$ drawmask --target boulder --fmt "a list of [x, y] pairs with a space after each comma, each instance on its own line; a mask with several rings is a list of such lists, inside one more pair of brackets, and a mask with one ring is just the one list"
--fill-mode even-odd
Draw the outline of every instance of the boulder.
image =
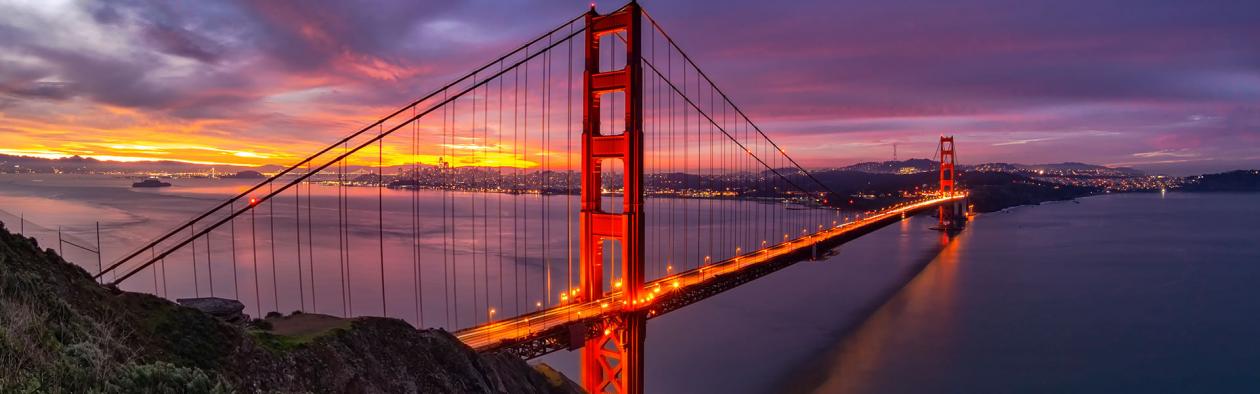
[[236, 300], [214, 297], [204, 297], [200, 298], [189, 298], [177, 299], [177, 302], [181, 305], [202, 311], [203, 312], [225, 321], [238, 324], [248, 321], [248, 316], [243, 313], [245, 306], [240, 302]]

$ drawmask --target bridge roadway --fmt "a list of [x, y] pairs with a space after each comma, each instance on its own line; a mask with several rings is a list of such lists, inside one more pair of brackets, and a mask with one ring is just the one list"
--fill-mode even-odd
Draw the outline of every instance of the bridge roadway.
[[795, 239], [702, 267], [653, 280], [645, 284], [647, 298], [638, 300], [623, 300], [621, 291], [613, 291], [601, 299], [558, 306], [519, 316], [457, 331], [453, 334], [466, 344], [480, 352], [502, 351], [530, 359], [558, 350], [579, 348], [586, 338], [605, 334], [603, 324], [607, 317], [621, 313], [628, 302], [651, 318], [699, 301], [793, 264], [813, 257], [814, 253], [823, 254], [835, 247], [911, 215], [945, 204], [965, 199], [965, 192], [951, 197], [937, 197], [904, 205]]

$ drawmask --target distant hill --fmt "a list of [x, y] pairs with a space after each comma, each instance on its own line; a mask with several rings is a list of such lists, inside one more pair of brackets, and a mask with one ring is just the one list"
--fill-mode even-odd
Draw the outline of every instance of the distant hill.
[[1187, 182], [1180, 189], [1185, 191], [1208, 192], [1218, 191], [1223, 192], [1260, 191], [1260, 170], [1237, 170], [1229, 172], [1212, 174], [1186, 178]]
[[[1140, 170], [1124, 167], [1111, 167], [1075, 162], [1052, 163], [1042, 164], [1026, 164], [997, 162], [970, 165], [958, 164], [959, 171], [972, 170], [991, 172], [1026, 173], [1033, 175], [1040, 173], [1053, 173], [1057, 175], [1101, 176], [1140, 176], [1144, 175]], [[938, 162], [927, 159], [910, 159], [898, 161], [868, 162], [860, 163], [827, 171], [851, 171], [875, 174], [909, 174], [919, 172], [935, 171], [938, 167]]]
[[1059, 174], [1068, 174], [1098, 176], [1141, 176], [1145, 175], [1142, 171], [1126, 167], [1110, 167], [1077, 162], [1071, 162], [1039, 164], [1000, 163], [987, 163], [970, 166], [968, 167], [979, 171], [998, 172], [1008, 172], [1015, 173], [1026, 172], [1030, 173], [1037, 172], [1049, 172]]
[[[131, 173], [154, 172], [187, 173], [208, 173], [212, 169], [231, 178], [237, 177], [230, 175], [245, 171], [258, 172], [264, 174], [275, 173], [284, 170], [287, 166], [271, 164], [256, 166], [213, 164], [202, 164], [165, 160], [127, 162], [104, 160], [75, 156], [57, 159], [50, 159], [37, 157], [6, 155], [0, 154], [0, 173], [53, 173], [58, 172], [69, 173], [110, 172], [114, 171]], [[367, 171], [377, 171], [375, 166], [350, 165], [346, 167], [347, 172]], [[392, 173], [412, 169], [412, 164], [395, 166], [386, 166], [386, 172]], [[429, 165], [418, 165], [422, 167], [434, 167]]]
[[225, 172], [231, 172], [253, 168], [246, 166], [220, 165], [209, 165], [165, 160], [128, 162], [101, 160], [77, 156], [56, 159], [22, 156], [4, 155], [0, 154], [0, 173], [26, 173], [31, 172], [42, 173], [65, 172], [105, 172], [110, 171], [133, 172], [146, 172], [150, 171], [167, 172], [204, 172], [213, 168]]
[[860, 163], [837, 169], [841, 171], [852, 171], [879, 174], [886, 174], [909, 173], [931, 171], [937, 169], [937, 163], [927, 159], [909, 159], [900, 161], [868, 162]]

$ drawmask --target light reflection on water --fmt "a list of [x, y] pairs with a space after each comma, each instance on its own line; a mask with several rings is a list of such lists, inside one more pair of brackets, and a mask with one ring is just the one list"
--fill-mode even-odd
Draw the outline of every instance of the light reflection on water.
[[1260, 319], [1252, 312], [1260, 309], [1254, 286], [1260, 279], [1260, 232], [1255, 225], [1260, 218], [1256, 194], [1154, 193], [1089, 197], [1078, 203], [1055, 203], [980, 216], [923, 273], [867, 320], [853, 335], [837, 342], [814, 370], [815, 379], [805, 391], [821, 393], [1016, 392], [1255, 392], [1260, 389], [1260, 337]]
[[[272, 310], [400, 317], [419, 325], [459, 328], [486, 321], [491, 308], [501, 319], [560, 302], [558, 294], [577, 284], [577, 197], [380, 189], [369, 187], [345, 187], [350, 205], [348, 242], [338, 233], [337, 187], [313, 185], [309, 217], [298, 223], [295, 212], [308, 210], [305, 192], [296, 205], [294, 193], [287, 193], [230, 222], [206, 238], [201, 238], [123, 283], [123, 289], [161, 294], [173, 298], [213, 295], [240, 299], [255, 316]], [[0, 194], [5, 200], [4, 210], [50, 228], [39, 231], [27, 229], [46, 246], [56, 245], [55, 226], [65, 226], [64, 236], [82, 238], [95, 245], [94, 222], [101, 221], [106, 264], [258, 181], [222, 179], [175, 179], [171, 188], [131, 189], [132, 179], [73, 175], [0, 175]], [[780, 205], [735, 200], [647, 199], [647, 274], [650, 278], [695, 267], [713, 249], [715, 261], [739, 248], [752, 251], [762, 239], [775, 239], [780, 230], [751, 224], [772, 209], [788, 218], [784, 223], [796, 234], [814, 210], [785, 210]], [[92, 273], [97, 271], [96, 256], [66, 255]], [[412, 221], [413, 196], [418, 206], [418, 216]], [[384, 213], [377, 213], [378, 193], [384, 204]], [[351, 260], [343, 264], [341, 250], [347, 250]], [[691, 230], [678, 229], [685, 222]], [[422, 284], [416, 292], [417, 275]]]

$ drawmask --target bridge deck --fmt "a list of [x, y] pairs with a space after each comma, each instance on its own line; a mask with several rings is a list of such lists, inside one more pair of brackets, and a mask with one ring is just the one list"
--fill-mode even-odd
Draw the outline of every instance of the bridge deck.
[[[812, 256], [814, 244], [820, 253], [891, 223], [907, 215], [965, 198], [965, 194], [920, 201], [755, 251], [737, 257], [651, 281], [644, 285], [650, 295], [647, 300], [636, 301], [634, 307], [645, 310], [650, 318], [664, 314], [752, 280]], [[537, 357], [556, 350], [575, 347], [570, 344], [581, 336], [599, 335], [602, 329], [600, 320], [628, 306], [618, 290], [598, 300], [563, 305], [508, 319], [458, 331], [454, 333], [461, 341], [479, 351], [505, 351], [527, 358]]]

